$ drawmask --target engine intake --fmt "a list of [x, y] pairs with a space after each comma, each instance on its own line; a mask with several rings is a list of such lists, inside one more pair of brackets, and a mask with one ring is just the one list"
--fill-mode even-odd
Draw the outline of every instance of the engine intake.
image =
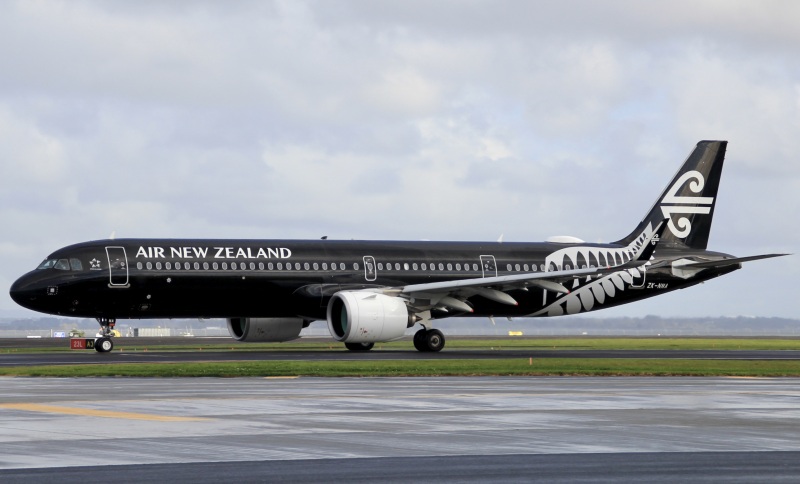
[[400, 338], [404, 335], [406, 328], [413, 326], [414, 322], [403, 299], [364, 291], [340, 291], [332, 296], [327, 307], [327, 315], [328, 327], [332, 337], [338, 341], [354, 343], [384, 342]]
[[301, 318], [228, 318], [227, 322], [229, 333], [235, 340], [242, 342], [281, 342], [297, 339], [304, 325], [304, 320]]

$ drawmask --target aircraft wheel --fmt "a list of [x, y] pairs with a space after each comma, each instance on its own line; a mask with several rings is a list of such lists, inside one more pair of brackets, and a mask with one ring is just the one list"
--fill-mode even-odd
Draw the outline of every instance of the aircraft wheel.
[[432, 329], [427, 331], [424, 338], [425, 345], [427, 346], [427, 351], [436, 352], [440, 351], [444, 348], [445, 344], [445, 338], [442, 332], [436, 329]]
[[425, 341], [425, 336], [428, 329], [422, 328], [414, 334], [413, 341], [414, 346], [417, 350], [421, 352], [425, 352], [429, 351], [429, 350]]
[[113, 341], [109, 338], [104, 337], [96, 340], [95, 343], [95, 350], [100, 353], [106, 353], [112, 351], [113, 347]]
[[351, 351], [369, 351], [374, 347], [374, 343], [345, 343], [346, 348]]

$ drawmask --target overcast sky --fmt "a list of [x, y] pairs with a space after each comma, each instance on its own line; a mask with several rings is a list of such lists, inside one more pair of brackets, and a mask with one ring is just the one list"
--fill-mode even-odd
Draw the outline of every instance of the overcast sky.
[[[281, 2], [180, 2], [0, 1], [0, 228], [0, 314], [27, 314], [7, 296], [11, 283], [59, 247], [86, 240], [120, 237], [316, 238], [473, 240], [540, 241], [552, 235], [571, 235], [593, 242], [618, 240], [636, 225], [699, 139], [725, 139], [729, 144], [709, 248], [741, 256], [772, 252], [797, 252], [800, 241], [800, 3], [793, 1], [548, 2], [498, 1], [291, 1]], [[750, 263], [743, 270], [695, 288], [593, 314], [597, 316], [690, 316], [747, 315], [799, 317], [796, 303], [800, 266], [798, 256]]]

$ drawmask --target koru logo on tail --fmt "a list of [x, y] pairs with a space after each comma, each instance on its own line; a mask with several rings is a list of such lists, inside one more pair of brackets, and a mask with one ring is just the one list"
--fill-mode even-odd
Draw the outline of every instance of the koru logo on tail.
[[705, 182], [703, 175], [697, 171], [693, 170], [685, 173], [670, 187], [661, 202], [661, 210], [664, 216], [669, 218], [668, 227], [675, 237], [684, 238], [689, 235], [691, 228], [691, 221], [686, 217], [679, 217], [676, 224], [672, 214], [709, 214], [714, 201], [714, 197], [700, 197], [680, 196], [676, 195], [688, 181], [690, 191], [698, 194], [702, 192]]

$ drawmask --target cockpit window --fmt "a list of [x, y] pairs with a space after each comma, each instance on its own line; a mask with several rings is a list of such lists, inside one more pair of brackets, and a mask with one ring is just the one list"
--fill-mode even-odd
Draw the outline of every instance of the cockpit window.
[[82, 264], [80, 260], [75, 258], [70, 259], [47, 259], [40, 264], [36, 269], [49, 269], [51, 268], [59, 270], [72, 270], [77, 271], [82, 270]]
[[39, 269], [46, 269], [53, 268], [57, 261], [57, 259], [46, 259], [36, 268]]

